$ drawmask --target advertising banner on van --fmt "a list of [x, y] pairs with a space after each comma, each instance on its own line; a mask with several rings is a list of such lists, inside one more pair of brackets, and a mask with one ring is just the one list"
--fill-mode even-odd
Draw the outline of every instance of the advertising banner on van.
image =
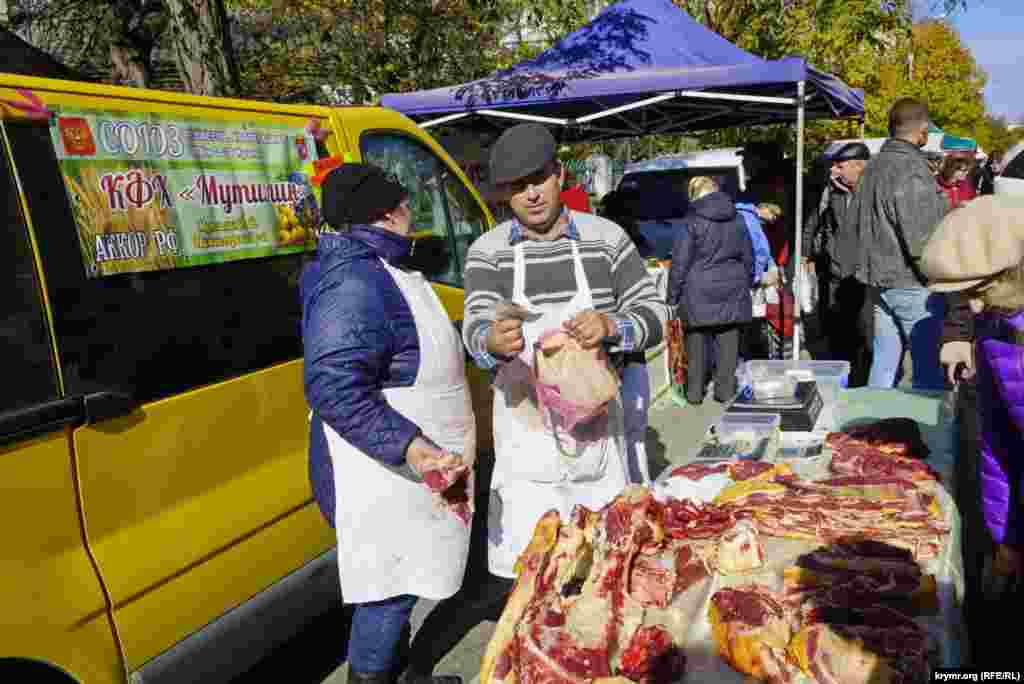
[[83, 259], [88, 277], [188, 267], [301, 252], [312, 247], [321, 217], [309, 178], [317, 155], [314, 137], [300, 124], [248, 123], [192, 119], [148, 113], [127, 113], [61, 109], [51, 121], [51, 135], [77, 225]]

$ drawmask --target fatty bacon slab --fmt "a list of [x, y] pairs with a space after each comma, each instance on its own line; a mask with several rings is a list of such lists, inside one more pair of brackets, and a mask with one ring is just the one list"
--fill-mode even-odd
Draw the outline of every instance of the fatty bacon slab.
[[782, 479], [771, 482], [747, 480], [730, 486], [720, 493], [714, 502], [735, 518], [752, 520], [760, 534], [828, 543], [845, 539], [873, 539], [911, 551], [915, 559], [924, 560], [938, 557], [949, 530], [935, 496], [896, 478], [879, 479], [860, 477], [855, 480], [845, 479], [816, 482]]

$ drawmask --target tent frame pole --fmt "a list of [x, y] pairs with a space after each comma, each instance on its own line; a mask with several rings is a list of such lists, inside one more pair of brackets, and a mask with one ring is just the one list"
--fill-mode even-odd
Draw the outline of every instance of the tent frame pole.
[[424, 122], [419, 124], [421, 128], [427, 128], [453, 121], [469, 116], [469, 113], [458, 113], [445, 116]]
[[800, 333], [803, 327], [802, 307], [800, 303], [800, 279], [799, 274], [803, 268], [802, 259], [803, 208], [804, 198], [803, 188], [805, 141], [805, 97], [806, 81], [802, 80], [798, 82], [797, 113], [797, 137], [795, 217], [794, 274], [792, 286], [794, 307], [793, 346], [793, 360], [800, 360]]

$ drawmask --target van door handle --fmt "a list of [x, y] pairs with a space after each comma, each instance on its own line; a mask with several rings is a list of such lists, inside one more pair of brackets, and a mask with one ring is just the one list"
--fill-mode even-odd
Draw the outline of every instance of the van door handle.
[[139, 406], [139, 402], [126, 393], [113, 391], [103, 391], [84, 395], [81, 399], [83, 410], [83, 423], [92, 424], [110, 419], [129, 415]]
[[140, 404], [127, 394], [113, 391], [99, 392], [48, 401], [17, 409], [0, 413], [0, 444], [49, 433], [65, 427], [75, 427], [131, 414]]

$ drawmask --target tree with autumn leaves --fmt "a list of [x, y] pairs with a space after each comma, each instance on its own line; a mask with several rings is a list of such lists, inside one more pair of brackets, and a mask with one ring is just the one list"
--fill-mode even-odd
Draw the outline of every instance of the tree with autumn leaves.
[[222, 0], [8, 0], [9, 25], [31, 43], [53, 54], [74, 68], [98, 64], [109, 65], [109, 80], [115, 83], [145, 87], [151, 84], [154, 68], [154, 53], [160, 46], [171, 56], [185, 89], [196, 94], [242, 96], [238, 67], [229, 29], [231, 21]]
[[[596, 0], [11, 0], [15, 26], [40, 46], [62, 55], [104, 52], [115, 82], [145, 86], [150, 83], [155, 50], [172, 55], [182, 83], [191, 92], [275, 100], [373, 103], [381, 94], [448, 86], [483, 77], [538, 53], [562, 36], [582, 26], [609, 2]], [[1012, 137], [1004, 123], [986, 116], [981, 90], [986, 77], [947, 22], [929, 20], [912, 25], [911, 0], [672, 0], [728, 40], [769, 60], [796, 53], [866, 93], [866, 128], [868, 135], [885, 135], [887, 109], [898, 96], [917, 95], [930, 102], [936, 122], [950, 132], [977, 138], [986, 148]], [[852, 134], [849, 124], [822, 123], [809, 127], [811, 142]], [[704, 135], [705, 144], [729, 144], [749, 132], [730, 131]], [[946, 11], [966, 8], [968, 0], [928, 0], [931, 7]], [[779, 129], [778, 136], [790, 136], [792, 131]]]

